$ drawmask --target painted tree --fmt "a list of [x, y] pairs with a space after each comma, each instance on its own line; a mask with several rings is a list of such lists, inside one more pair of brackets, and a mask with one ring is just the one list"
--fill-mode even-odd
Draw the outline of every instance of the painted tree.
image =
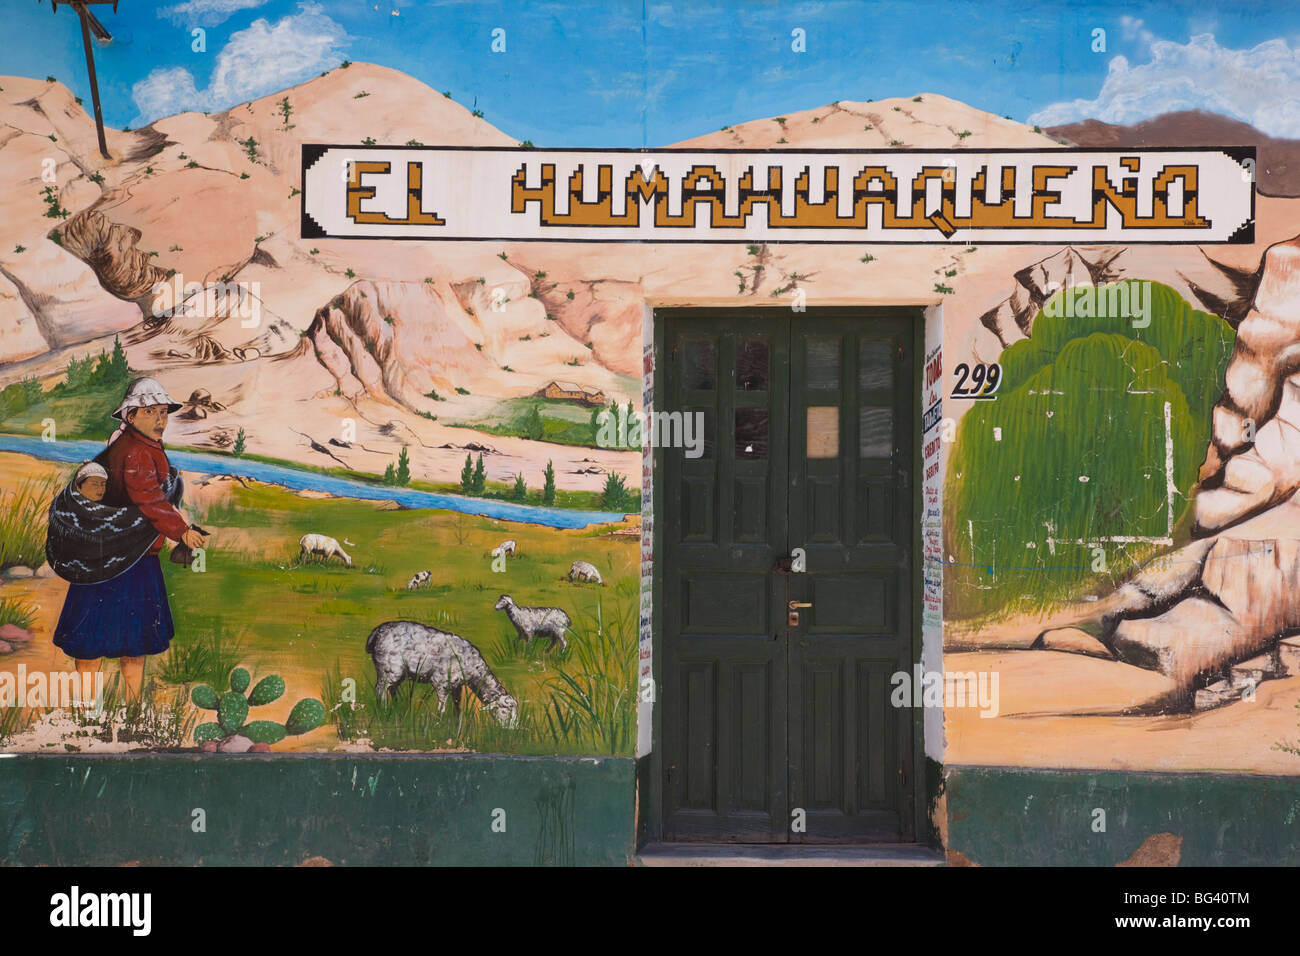
[[548, 460], [544, 475], [544, 485], [542, 493], [542, 503], [548, 506], [553, 505], [555, 501], [555, 474], [552, 461]]
[[602, 507], [609, 511], [624, 511], [630, 506], [631, 496], [626, 486], [624, 476], [612, 472], [607, 476], [602, 495]]
[[1057, 294], [1076, 298], [1067, 310], [1054, 298], [1035, 319], [1030, 338], [1014, 343], [1001, 355], [1002, 381], [995, 401], [978, 401], [962, 419], [949, 460], [944, 529], [945, 587], [953, 614], [968, 615], [1011, 609], [1035, 611], [1086, 591], [1103, 594], [1172, 538], [1179, 538], [1189, 519], [1197, 475], [1208, 441], [1213, 406], [1220, 395], [1235, 334], [1223, 319], [1194, 309], [1173, 290], [1152, 281], [1146, 324], [1135, 324], [1132, 316], [1090, 314], [1085, 305], [1108, 288], [1075, 288]]
[[524, 431], [527, 437], [534, 440], [541, 440], [544, 433], [544, 426], [537, 403], [533, 403], [525, 420]]
[[512, 492], [512, 498], [517, 501], [522, 501], [526, 500], [527, 492], [527, 487], [522, 472], [517, 475]]
[[468, 495], [473, 493], [474, 469], [471, 455], [467, 453], [465, 464], [461, 472], [460, 479], [461, 490], [463, 494]]
[[482, 453], [480, 453], [477, 460], [472, 477], [471, 494], [482, 496], [486, 489], [486, 478], [484, 461]]
[[109, 362], [109, 378], [112, 383], [125, 382], [129, 377], [129, 370], [127, 358], [119, 337], [115, 335], [113, 349]]
[[395, 483], [402, 486], [406, 486], [409, 482], [411, 477], [409, 456], [407, 446], [404, 445], [399, 454], [395, 477]]

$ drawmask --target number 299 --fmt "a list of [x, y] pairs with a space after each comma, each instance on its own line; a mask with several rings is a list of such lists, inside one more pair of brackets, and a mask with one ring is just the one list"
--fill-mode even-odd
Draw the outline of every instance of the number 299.
[[980, 363], [972, 365], [961, 363], [954, 368], [955, 381], [951, 394], [952, 399], [988, 400], [994, 398], [1001, 381], [1001, 366], [997, 363], [984, 364]]

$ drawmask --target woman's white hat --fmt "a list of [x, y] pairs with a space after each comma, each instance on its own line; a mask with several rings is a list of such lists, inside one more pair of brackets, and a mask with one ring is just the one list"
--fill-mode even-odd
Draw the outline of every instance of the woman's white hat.
[[168, 412], [175, 412], [183, 407], [183, 403], [177, 402], [168, 396], [161, 384], [152, 378], [143, 377], [134, 380], [128, 385], [125, 395], [120, 405], [112, 414], [113, 418], [123, 420], [124, 413], [129, 409], [159, 405], [168, 405]]
[[89, 477], [100, 477], [107, 481], [108, 477], [106, 469], [99, 464], [93, 461], [88, 461], [81, 466], [76, 473], [73, 481], [74, 487], [78, 485], [85, 479]]

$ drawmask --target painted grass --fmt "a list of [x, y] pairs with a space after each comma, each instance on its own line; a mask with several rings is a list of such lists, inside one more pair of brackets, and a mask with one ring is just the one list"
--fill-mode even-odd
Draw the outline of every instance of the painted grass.
[[18, 707], [2, 707], [0, 711], [0, 747], [7, 746], [13, 737], [26, 731], [35, 720], [35, 713], [30, 709]]
[[245, 648], [241, 640], [228, 634], [223, 624], [220, 622], [191, 640], [175, 644], [153, 664], [160, 679], [166, 683], [187, 685], [204, 684], [224, 689], [232, 672], [244, 656]]
[[58, 478], [50, 477], [42, 480], [28, 479], [18, 484], [15, 488], [0, 490], [0, 569], [21, 565], [34, 568], [46, 563], [45, 551], [49, 504], [63, 483]]
[[35, 617], [36, 608], [27, 602], [12, 598], [0, 597], [0, 625], [13, 624], [24, 629], [29, 629]]
[[165, 686], [160, 687], [157, 680], [147, 675], [139, 699], [127, 701], [119, 672], [106, 670], [102, 714], [97, 716], [79, 709], [72, 709], [71, 714], [80, 725], [91, 730], [102, 740], [128, 743], [147, 750], [178, 750], [192, 745], [192, 734], [200, 713], [187, 701], [187, 695]]
[[[218, 631], [223, 645], [237, 634], [241, 649], [224, 657], [262, 672], [277, 672], [308, 695], [320, 692], [343, 739], [369, 738], [378, 746], [415, 750], [458, 748], [532, 754], [630, 754], [636, 713], [631, 687], [635, 672], [639, 544], [636, 538], [594, 536], [591, 530], [568, 532], [440, 511], [380, 511], [374, 503], [347, 499], [306, 499], [270, 486], [233, 487], [229, 489], [231, 505], [211, 509], [212, 515], [235, 520], [203, 524], [213, 532], [203, 574], [164, 562], [177, 635], [173, 642], [173, 677], [198, 670]], [[466, 692], [462, 714], [439, 714], [427, 688], [407, 687], [385, 708], [374, 699], [374, 670], [363, 643], [377, 624], [396, 619], [416, 620], [453, 631], [471, 641], [520, 704], [520, 726], [502, 729]], [[522, 649], [504, 613], [492, 608], [503, 592], [521, 604], [559, 606], [571, 615], [576, 633], [566, 654], [544, 655], [541, 641]], [[309, 531], [337, 537], [354, 557], [354, 569], [335, 562], [297, 563], [298, 539]], [[575, 558], [594, 562], [608, 584], [603, 588], [569, 583], [564, 577]], [[490, 551], [509, 537], [520, 546], [503, 573], [493, 572]], [[405, 586], [416, 570], [432, 571], [432, 587], [409, 592]], [[340, 705], [345, 680], [356, 688], [356, 706]], [[605, 622], [592, 632], [588, 621]]]

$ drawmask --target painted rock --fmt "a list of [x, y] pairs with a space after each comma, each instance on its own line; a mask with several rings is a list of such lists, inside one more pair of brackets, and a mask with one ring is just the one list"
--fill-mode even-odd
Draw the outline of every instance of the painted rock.
[[52, 578], [56, 576], [55, 572], [51, 566], [47, 563], [41, 565], [35, 572], [35, 577], [45, 579]]
[[0, 641], [0, 654], [7, 654], [12, 652], [14, 648], [10, 644], [4, 641]]
[[249, 750], [249, 752], [260, 753], [267, 753], [271, 752], [271, 748], [269, 744], [263, 743], [254, 743]]
[[30, 632], [13, 624], [6, 624], [0, 627], [0, 640], [12, 645], [14, 644], [25, 643], [31, 640], [32, 636]]
[[224, 753], [246, 753], [253, 747], [253, 743], [249, 738], [237, 734], [226, 738], [219, 743], [217, 748], [217, 752]]
[[207, 740], [200, 746], [203, 753], [214, 753], [218, 751], [218, 742], [214, 740]]
[[9, 568], [4, 571], [4, 577], [11, 579], [30, 578], [34, 576], [34, 572], [31, 568], [24, 566], [18, 565]]

